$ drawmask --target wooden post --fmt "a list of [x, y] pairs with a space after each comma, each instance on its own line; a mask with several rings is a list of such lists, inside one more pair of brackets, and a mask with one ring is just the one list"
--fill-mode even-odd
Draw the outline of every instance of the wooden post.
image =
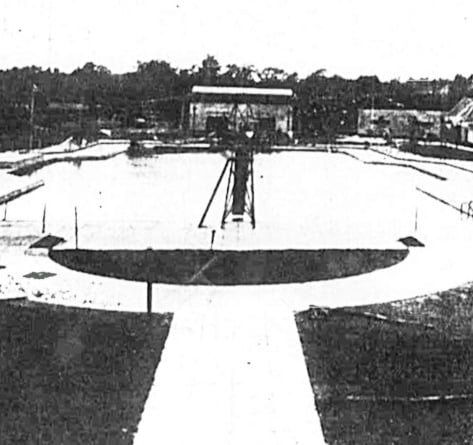
[[415, 212], [415, 232], [417, 232], [418, 224], [418, 210], [416, 205]]
[[75, 248], [78, 249], [78, 220], [77, 211], [77, 207], [74, 208], [75, 212]]
[[148, 281], [147, 284], [147, 313], [150, 315], [152, 312], [152, 282]]

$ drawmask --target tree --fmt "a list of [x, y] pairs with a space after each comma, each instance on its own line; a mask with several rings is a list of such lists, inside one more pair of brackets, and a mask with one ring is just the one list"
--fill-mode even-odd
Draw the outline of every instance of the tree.
[[97, 65], [92, 62], [88, 62], [81, 68], [76, 69], [72, 73], [72, 75], [105, 75], [109, 76], [112, 74], [110, 70], [104, 66], [100, 65]]
[[202, 61], [201, 66], [198, 71], [198, 75], [200, 79], [200, 82], [206, 85], [211, 85], [216, 84], [221, 67], [219, 63], [215, 57], [211, 55], [207, 55], [207, 57]]
[[452, 104], [457, 102], [468, 93], [469, 85], [468, 79], [458, 73], [453, 80], [450, 86], [449, 97]]
[[272, 67], [267, 67], [262, 70], [259, 74], [259, 81], [263, 83], [263, 84], [276, 85], [284, 82], [288, 79], [289, 75], [283, 69]]
[[256, 79], [258, 78], [256, 68], [252, 65], [247, 65], [241, 67], [235, 64], [230, 64], [226, 66], [226, 71], [222, 74], [221, 78], [222, 82], [228, 85], [247, 86], [256, 85]]
[[158, 97], [168, 97], [173, 95], [174, 87], [177, 80], [177, 75], [176, 71], [168, 62], [156, 60], [153, 60], [149, 62], [138, 62], [138, 71], [132, 75], [130, 79], [134, 82], [136, 82], [137, 91], [136, 92], [142, 100]]

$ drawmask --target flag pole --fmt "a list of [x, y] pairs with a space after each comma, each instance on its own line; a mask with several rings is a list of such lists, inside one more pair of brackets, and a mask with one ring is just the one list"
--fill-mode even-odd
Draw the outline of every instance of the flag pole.
[[29, 149], [31, 150], [33, 149], [34, 139], [34, 119], [35, 99], [35, 92], [37, 91], [37, 87], [34, 83], [33, 85], [31, 95], [30, 116], [30, 130]]

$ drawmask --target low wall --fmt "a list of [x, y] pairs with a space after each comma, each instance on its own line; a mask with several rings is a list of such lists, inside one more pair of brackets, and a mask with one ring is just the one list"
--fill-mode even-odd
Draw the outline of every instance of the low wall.
[[44, 181], [40, 180], [16, 190], [6, 194], [7, 195], [0, 196], [0, 204], [4, 204], [17, 198], [18, 198], [23, 195], [33, 191], [40, 187], [44, 186]]

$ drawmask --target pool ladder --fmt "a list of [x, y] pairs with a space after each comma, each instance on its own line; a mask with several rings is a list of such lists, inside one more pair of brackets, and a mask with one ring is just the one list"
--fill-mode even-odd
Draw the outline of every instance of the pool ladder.
[[465, 215], [468, 218], [473, 217], [473, 200], [469, 200], [471, 201], [466, 201], [461, 203], [460, 208], [460, 212], [461, 216]]

